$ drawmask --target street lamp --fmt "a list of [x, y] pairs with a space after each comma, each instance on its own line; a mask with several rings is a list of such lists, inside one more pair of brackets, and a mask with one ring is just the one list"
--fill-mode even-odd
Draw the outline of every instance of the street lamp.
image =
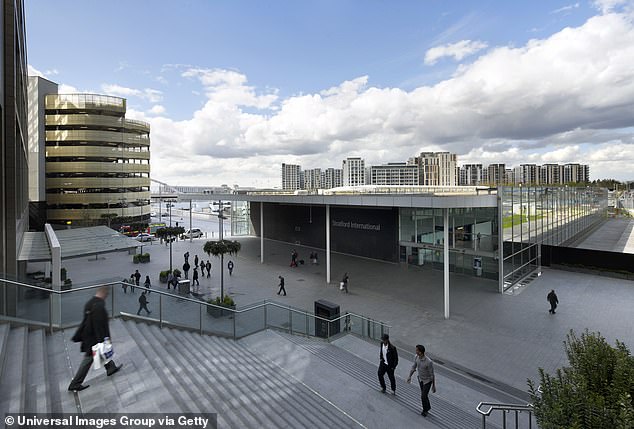
[[[224, 253], [221, 253], [220, 279], [221, 281], [221, 299], [225, 298], [224, 297]], [[228, 218], [223, 215], [222, 210], [220, 210], [218, 215], [219, 223], [219, 241], [223, 241], [223, 220]]]

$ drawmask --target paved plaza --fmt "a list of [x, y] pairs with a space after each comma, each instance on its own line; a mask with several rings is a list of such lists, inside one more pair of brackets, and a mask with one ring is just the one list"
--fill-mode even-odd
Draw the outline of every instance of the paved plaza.
[[[342, 312], [353, 312], [389, 323], [392, 341], [405, 352], [413, 352], [415, 344], [424, 344], [432, 357], [445, 366], [468, 374], [486, 383], [518, 396], [527, 389], [526, 378], [537, 378], [537, 368], [541, 367], [551, 373], [566, 363], [563, 342], [569, 329], [599, 331], [612, 343], [618, 338], [631, 348], [634, 343], [634, 319], [631, 308], [634, 301], [634, 284], [630, 281], [549, 269], [516, 296], [497, 293], [497, 282], [454, 274], [450, 276], [450, 319], [444, 320], [442, 272], [428, 268], [408, 267], [339, 254], [332, 254], [332, 281], [328, 285], [325, 280], [325, 254], [319, 250], [319, 265], [309, 264], [307, 255], [315, 249], [267, 240], [264, 247], [264, 264], [260, 263], [260, 239], [252, 237], [239, 238], [243, 248], [237, 257], [231, 257], [235, 264], [233, 277], [225, 271], [225, 291], [236, 300], [238, 307], [267, 299], [312, 311], [314, 300], [324, 299], [340, 305]], [[134, 265], [130, 254], [118, 253], [68, 260], [63, 263], [75, 287], [110, 280], [126, 278], [138, 268], [144, 277], [149, 274], [154, 288], [166, 288], [158, 282], [158, 272], [169, 268], [169, 248], [156, 242], [142, 248], [151, 255], [151, 263]], [[190, 264], [195, 255], [212, 262], [212, 278], [200, 277], [200, 292], [211, 298], [219, 295], [219, 258], [209, 258], [202, 251], [205, 239], [175, 242], [173, 246], [173, 268], [182, 268], [184, 252], [190, 251]], [[561, 302], [556, 315], [549, 314], [546, 296], [550, 289], [556, 290]], [[294, 248], [307, 263], [296, 268], [289, 267], [290, 255]], [[350, 294], [339, 292], [339, 281], [345, 271], [350, 275]], [[285, 277], [288, 296], [277, 296], [278, 274]], [[135, 308], [136, 298], [131, 298], [130, 308]]]

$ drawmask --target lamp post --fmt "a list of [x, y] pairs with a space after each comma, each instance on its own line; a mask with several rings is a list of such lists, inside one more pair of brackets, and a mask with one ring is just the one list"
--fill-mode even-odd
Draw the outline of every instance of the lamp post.
[[[224, 299], [224, 253], [221, 253], [220, 279], [221, 281], [221, 299]], [[219, 211], [218, 220], [219, 218], [219, 230], [220, 228], [219, 235], [219, 240], [222, 241], [223, 239], [223, 220], [228, 218], [223, 215], [222, 211]]]
[[[169, 245], [170, 250], [169, 254], [170, 268], [169, 268], [171, 273], [172, 269], [172, 238], [171, 236], [167, 238], [170, 240]], [[170, 229], [172, 227], [171, 218], [171, 204], [168, 204], [169, 225]]]

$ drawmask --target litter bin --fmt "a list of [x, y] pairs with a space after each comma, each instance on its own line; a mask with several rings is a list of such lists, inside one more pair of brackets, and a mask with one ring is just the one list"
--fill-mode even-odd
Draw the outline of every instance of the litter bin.
[[[340, 316], [340, 306], [325, 300], [318, 300], [314, 302], [314, 311], [315, 315], [325, 319], [331, 320], [336, 319]], [[315, 335], [318, 337], [326, 338], [330, 335], [331, 336], [340, 333], [340, 319], [333, 322], [329, 322], [325, 320], [319, 319], [315, 317]]]
[[482, 277], [482, 258], [480, 257], [474, 257], [473, 266], [476, 276], [480, 277], [481, 275]]
[[178, 280], [178, 288], [179, 294], [184, 295], [186, 295], [190, 293], [190, 280], [188, 279]]

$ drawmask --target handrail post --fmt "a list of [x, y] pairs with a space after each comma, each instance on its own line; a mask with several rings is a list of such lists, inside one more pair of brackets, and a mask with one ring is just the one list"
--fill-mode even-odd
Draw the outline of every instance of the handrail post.
[[202, 320], [203, 318], [203, 314], [202, 307], [203, 309], [203, 305], [202, 303], [199, 307], [199, 321], [200, 335], [203, 335], [203, 324]]
[[502, 428], [505, 429], [506, 429], [506, 415], [507, 411], [506, 410], [502, 410], [502, 419], [503, 417]]
[[518, 410], [515, 410], [515, 428], [518, 429], [519, 427], [519, 417]]
[[486, 415], [482, 414], [482, 429], [486, 429]]
[[[52, 336], [53, 330], [53, 321], [52, 314], [53, 306], [52, 302], [53, 298], [53, 292], [49, 293], [49, 334], [51, 334]], [[61, 324], [61, 317], [60, 319], [60, 326]]]
[[159, 326], [161, 330], [163, 326], [162, 307], [162, 294], [159, 294]]

